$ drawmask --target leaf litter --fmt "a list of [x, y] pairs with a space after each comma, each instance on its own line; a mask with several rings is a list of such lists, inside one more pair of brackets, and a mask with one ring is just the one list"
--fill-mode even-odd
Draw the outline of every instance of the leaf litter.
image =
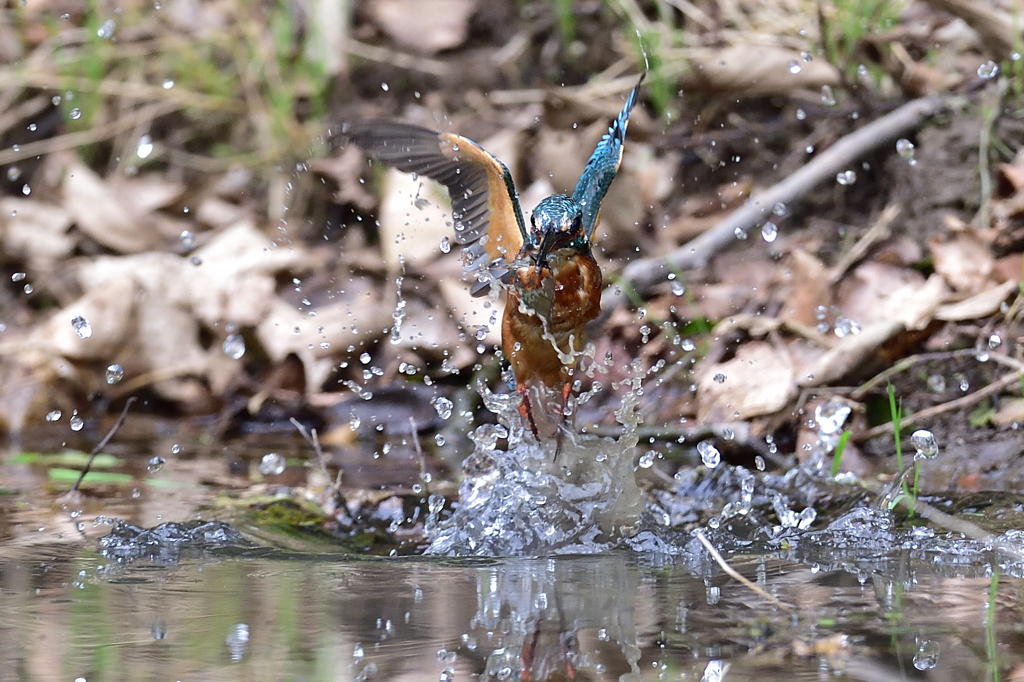
[[[477, 2], [445, 2], [436, 31], [417, 26], [402, 3], [381, 0], [353, 18], [351, 39], [336, 73], [348, 73], [347, 94], [325, 117], [309, 116], [315, 76], [295, 71], [292, 91], [279, 72], [228, 95], [200, 79], [147, 75], [155, 87], [124, 97], [135, 76], [115, 58], [100, 82], [66, 91], [45, 40], [46, 5], [25, 9], [24, 68], [1, 112], [43, 90], [63, 98], [64, 125], [40, 141], [8, 142], [0, 233], [9, 285], [0, 359], [5, 385], [0, 414], [11, 433], [46, 431], [45, 415], [76, 408], [100, 418], [128, 395], [140, 395], [165, 416], [215, 415], [220, 433], [268, 419], [290, 384], [326, 436], [345, 432], [380, 456], [433, 441], [421, 456], [449, 477], [465, 456], [466, 434], [414, 423], [405, 442], [382, 442], [338, 406], [412, 383], [430, 390], [422, 400], [456, 402], [465, 419], [493, 420], [478, 408], [470, 379], [489, 377], [500, 388], [500, 362], [494, 356], [501, 302], [470, 298], [459, 279], [458, 250], [445, 247], [451, 220], [443, 193], [423, 179], [370, 169], [352, 149], [327, 150], [329, 120], [388, 115], [470, 134], [507, 162], [527, 198], [568, 188], [638, 68], [626, 40], [599, 16], [586, 15], [579, 36], [604, 36], [607, 53], [594, 56], [590, 41], [563, 44], [539, 30], [550, 17], [516, 18], [500, 42], [493, 31], [510, 18]], [[771, 453], [774, 467], [792, 463], [815, 406], [842, 398], [855, 416], [876, 413], [882, 387], [858, 393], [855, 388], [912, 353], [930, 356], [916, 371], [890, 375], [909, 415], [930, 409], [914, 426], [932, 428], [943, 442], [984, 442], [993, 435], [973, 425], [959, 397], [990, 386], [980, 400], [995, 409], [1012, 394], [1021, 371], [1017, 341], [1022, 166], [1014, 102], [1004, 99], [996, 120], [983, 121], [982, 105], [1001, 91], [976, 65], [988, 57], [984, 36], [1000, 35], [1000, 13], [979, 17], [955, 8], [968, 25], [936, 19], [927, 37], [896, 31], [860, 40], [890, 46], [895, 59], [879, 59], [854, 76], [819, 52], [816, 21], [792, 24], [793, 14], [735, 9], [716, 19], [696, 10], [656, 22], [625, 5], [633, 23], [655, 32], [680, 31], [688, 48], [666, 46], [647, 101], [638, 115], [601, 225], [597, 251], [611, 283], [600, 330], [595, 329], [576, 422], [587, 430], [622, 434], [611, 413], [630, 391], [629, 360], [639, 359], [648, 377], [639, 404], [656, 458], [647, 485], [699, 463], [688, 428], [708, 430], [731, 466]], [[894, 470], [884, 417], [851, 420], [860, 477]], [[154, 23], [142, 12], [138, 37], [120, 27], [119, 47], [155, 37], [221, 47], [215, 36], [187, 22]], [[849, 151], [855, 131], [906, 101], [913, 105], [883, 138]], [[947, 46], [951, 72], [939, 80], [916, 47], [921, 40]], [[820, 160], [813, 182], [768, 203], [790, 175]], [[975, 184], [980, 128], [1000, 144], [981, 149], [996, 172]], [[689, 248], [693, 266], [672, 270], [656, 257]], [[209, 8], [222, 30], [260, 31], [246, 22], [231, 30], [230, 8]], [[330, 464], [344, 472], [355, 453], [340, 445]], [[272, 110], [274, 88], [293, 97], [288, 111]], [[268, 376], [285, 377], [298, 366], [297, 382], [260, 387]], [[124, 370], [124, 383], [106, 381], [106, 368], [115, 363]], [[564, 89], [537, 75], [558, 65]], [[212, 140], [229, 139], [238, 147], [225, 158]], [[753, 206], [757, 224], [742, 224], [735, 213]], [[482, 48], [502, 67], [476, 68]], [[422, 480], [383, 481], [385, 485], [426, 488]], [[32, 173], [21, 145], [43, 159]], [[87, 123], [74, 114], [90, 93]], [[919, 190], [911, 201], [900, 184], [909, 180]], [[27, 121], [4, 118], [6, 134]], [[1017, 427], [1004, 410], [998, 429]], [[1009, 488], [1021, 481], [1012, 476], [991, 485]], [[737, 442], [733, 423], [745, 422], [745, 436]], [[976, 348], [973, 360], [953, 352]], [[222, 114], [245, 111], [233, 124]], [[853, 97], [852, 80], [867, 90]]]

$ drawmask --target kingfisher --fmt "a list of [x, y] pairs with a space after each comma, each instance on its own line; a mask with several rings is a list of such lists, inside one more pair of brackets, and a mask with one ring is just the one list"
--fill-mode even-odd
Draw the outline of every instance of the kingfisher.
[[556, 194], [545, 198], [534, 208], [527, 228], [510, 171], [505, 164], [470, 139], [450, 132], [440, 132], [404, 123], [381, 120], [368, 120], [346, 123], [341, 130], [341, 141], [353, 143], [372, 159], [406, 172], [429, 177], [446, 186], [452, 203], [456, 243], [461, 244], [466, 268], [478, 277], [472, 292], [479, 296], [494, 288], [504, 289], [507, 295], [502, 324], [502, 348], [510, 363], [521, 398], [519, 411], [537, 439], [540, 435], [529, 395], [541, 395], [541, 386], [561, 394], [561, 417], [546, 424], [565, 420], [576, 366], [583, 347], [584, 326], [599, 316], [603, 274], [592, 253], [593, 236], [600, 218], [601, 204], [620, 167], [628, 122], [645, 75], [641, 75], [619, 114], [590, 157], [571, 196]]

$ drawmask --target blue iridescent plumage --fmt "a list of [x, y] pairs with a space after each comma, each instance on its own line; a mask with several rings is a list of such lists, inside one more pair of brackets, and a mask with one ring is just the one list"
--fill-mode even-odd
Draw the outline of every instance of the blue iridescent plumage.
[[588, 238], [592, 237], [593, 231], [597, 224], [601, 203], [618, 170], [622, 156], [628, 120], [644, 76], [640, 80], [631, 93], [621, 112], [602, 139], [591, 156], [575, 188], [572, 198], [581, 208], [583, 226]]

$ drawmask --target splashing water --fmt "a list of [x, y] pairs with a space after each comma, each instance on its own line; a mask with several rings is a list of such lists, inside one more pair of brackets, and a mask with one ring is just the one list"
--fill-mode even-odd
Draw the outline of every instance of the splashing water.
[[[616, 417], [626, 430], [618, 439], [564, 432], [560, 446], [553, 441], [538, 443], [526, 427], [518, 410], [518, 394], [494, 394], [480, 383], [478, 387], [486, 407], [498, 417], [499, 425], [481, 425], [471, 435], [476, 447], [463, 464], [464, 479], [459, 491], [459, 503], [451, 517], [439, 524], [435, 507], [428, 521], [429, 554], [451, 556], [465, 555], [502, 556], [603, 552], [636, 533], [644, 503], [634, 477], [633, 453], [638, 441], [637, 428], [641, 421], [638, 409], [641, 373], [637, 367]], [[506, 437], [507, 450], [498, 449], [497, 442]]]

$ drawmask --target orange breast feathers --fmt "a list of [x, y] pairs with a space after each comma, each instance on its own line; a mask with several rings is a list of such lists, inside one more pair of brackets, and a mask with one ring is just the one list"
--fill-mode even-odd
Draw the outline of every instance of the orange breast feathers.
[[502, 327], [502, 345], [512, 367], [518, 383], [524, 385], [537, 380], [552, 388], [564, 386], [569, 380], [583, 345], [584, 326], [599, 315], [602, 281], [601, 270], [590, 254], [576, 253], [566, 259], [552, 253], [548, 265], [538, 273], [532, 264], [517, 268], [509, 287]]

